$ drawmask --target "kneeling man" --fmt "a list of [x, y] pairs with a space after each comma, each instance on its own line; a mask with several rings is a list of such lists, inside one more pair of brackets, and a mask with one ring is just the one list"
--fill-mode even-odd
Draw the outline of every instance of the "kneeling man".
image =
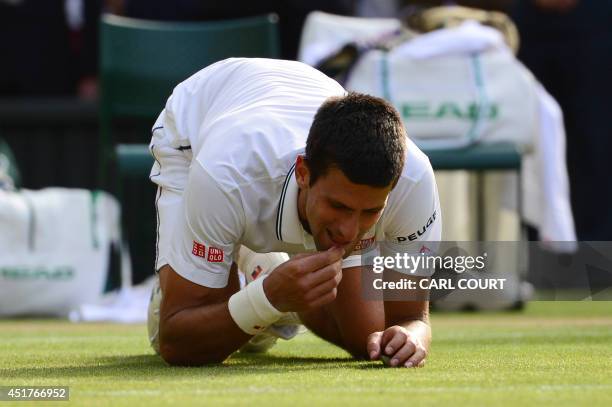
[[[424, 364], [431, 338], [427, 301], [372, 301], [362, 297], [361, 282], [364, 253], [375, 251], [383, 256], [403, 255], [414, 247], [414, 241], [439, 241], [441, 224], [438, 196], [432, 169], [426, 156], [408, 139], [397, 111], [385, 100], [366, 95], [346, 92], [338, 83], [309, 66], [294, 61], [236, 58], [225, 60], [205, 68], [177, 86], [155, 124], [150, 149], [155, 159], [150, 179], [157, 184], [158, 235], [156, 267], [159, 272], [159, 285], [154, 291], [149, 311], [149, 334], [152, 345], [170, 365], [197, 365], [221, 362], [239, 348], [266, 349], [258, 339], [273, 336], [290, 337], [296, 333], [282, 324], [302, 323], [320, 337], [350, 352], [355, 358], [388, 359], [391, 366], [418, 367]], [[247, 274], [247, 285], [241, 288], [238, 269]], [[281, 252], [293, 257], [261, 254]]]

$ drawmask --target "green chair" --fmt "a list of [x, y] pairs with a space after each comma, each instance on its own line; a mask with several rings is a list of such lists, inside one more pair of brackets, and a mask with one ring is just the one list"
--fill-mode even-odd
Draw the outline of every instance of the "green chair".
[[476, 171], [499, 170], [519, 170], [521, 166], [521, 153], [515, 144], [508, 143], [498, 143], [494, 144], [477, 144], [465, 148], [453, 149], [424, 150], [430, 160], [434, 169], [439, 170], [463, 170]]
[[[109, 159], [113, 154], [113, 146], [116, 138], [113, 124], [118, 119], [146, 120], [150, 129], [155, 119], [162, 109], [174, 86], [195, 72], [217, 61], [230, 57], [264, 57], [275, 58], [279, 56], [278, 17], [274, 14], [234, 20], [203, 22], [165, 22], [134, 19], [107, 14], [101, 17], [100, 71], [101, 87], [100, 126], [100, 182], [102, 187], [107, 187]], [[135, 140], [141, 142], [147, 142], [150, 135], [147, 131]]]
[[116, 162], [118, 171], [121, 178], [126, 179], [132, 179], [139, 180], [147, 179], [153, 164], [154, 160], [149, 150], [148, 145], [144, 144], [118, 144], [115, 149], [116, 155]]
[[[460, 149], [438, 150], [423, 150], [429, 158], [433, 168], [439, 170], [463, 170], [476, 171], [499, 170], [520, 170], [521, 164], [521, 154], [515, 145], [507, 143], [485, 145], [476, 145]], [[121, 173], [128, 177], [144, 177], [153, 164], [153, 160], [146, 145], [137, 145], [121, 144], [117, 146], [118, 164]]]
[[[232, 20], [205, 22], [164, 22], [139, 20], [111, 15], [104, 15], [101, 20], [100, 72], [101, 86], [100, 122], [99, 183], [102, 188], [110, 189], [119, 195], [123, 212], [123, 226], [130, 248], [135, 283], [150, 275], [153, 269], [156, 218], [154, 207], [155, 189], [148, 176], [153, 160], [146, 146], [150, 139], [150, 130], [175, 86], [195, 72], [217, 61], [230, 57], [261, 57], [276, 58], [280, 56], [277, 15], [268, 15]], [[118, 142], [139, 144], [128, 144], [116, 147]]]
[[[435, 170], [463, 170], [475, 172], [476, 208], [476, 241], [485, 241], [485, 190], [484, 175], [486, 171], [503, 170], [516, 171], [520, 179], [522, 156], [520, 149], [512, 143], [498, 143], [494, 144], [475, 144], [469, 147], [456, 149], [424, 150]], [[520, 183], [517, 183], [517, 206], [519, 215], [522, 219], [522, 204]]]

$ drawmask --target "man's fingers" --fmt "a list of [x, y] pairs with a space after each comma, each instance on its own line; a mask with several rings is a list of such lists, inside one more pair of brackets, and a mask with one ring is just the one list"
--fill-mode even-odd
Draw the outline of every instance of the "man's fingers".
[[396, 332], [400, 331], [401, 330], [399, 326], [391, 326], [383, 331], [383, 334], [381, 339], [382, 343], [381, 346], [386, 344], [395, 336]]
[[310, 303], [309, 307], [312, 309], [317, 308], [330, 303], [335, 300], [337, 294], [337, 290], [335, 287], [333, 290], [322, 296]]
[[334, 277], [325, 281], [313, 288], [306, 294], [305, 299], [308, 301], [312, 301], [330, 292], [337, 287], [341, 278], [341, 272]]
[[404, 366], [409, 367], [423, 367], [425, 363], [426, 352], [423, 348], [417, 347], [415, 352], [408, 358], [404, 364]]
[[389, 357], [387, 365], [397, 367], [423, 367], [427, 354], [427, 350], [418, 337], [414, 337], [403, 328], [399, 326], [391, 326], [381, 333], [380, 344], [380, 350], [383, 356]]
[[314, 287], [331, 280], [337, 280], [338, 284], [341, 279], [342, 273], [341, 262], [337, 262], [326, 266], [319, 270], [313, 272], [304, 277], [304, 280], [309, 287]]
[[323, 268], [326, 266], [341, 260], [344, 254], [344, 249], [341, 247], [335, 247], [335, 246], [325, 251], [319, 252], [296, 260], [300, 265], [301, 270], [306, 273], [315, 271]]
[[[407, 339], [407, 335], [400, 329], [387, 329], [384, 333], [382, 340], [384, 347], [383, 351], [386, 355], [391, 356], [398, 350], [403, 346]], [[390, 335], [392, 337], [389, 339]]]
[[296, 260], [307, 257], [311, 256], [317, 253], [298, 253], [298, 254], [291, 256], [290, 260]]
[[372, 360], [378, 359], [380, 355], [380, 349], [382, 336], [383, 332], [374, 332], [368, 336], [367, 343], [367, 351], [370, 358]]
[[400, 346], [398, 350], [391, 356], [390, 363], [391, 366], [398, 366], [403, 364], [415, 353], [416, 349], [415, 345], [412, 341], [408, 340], [401, 346]]

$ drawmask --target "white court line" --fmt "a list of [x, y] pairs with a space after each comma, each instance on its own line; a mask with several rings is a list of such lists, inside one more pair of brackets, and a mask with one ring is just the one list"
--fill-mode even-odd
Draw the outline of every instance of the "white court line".
[[[96, 336], [96, 334], [84, 336], [42, 336], [34, 337], [4, 338], [0, 337], [0, 342], [13, 344], [39, 342], [48, 343], [59, 343], [75, 341], [114, 341], [119, 340], [128, 341], [132, 341], [145, 338], [145, 335], [130, 335]], [[535, 332], [524, 333], [520, 332], [492, 333], [480, 332], [478, 333], [459, 333], [437, 334], [435, 339], [439, 340], [468, 339], [504, 339], [513, 338], [517, 339], [524, 338], [552, 337], [557, 338], [559, 333]], [[612, 331], [590, 332], [584, 330], [571, 335], [573, 337], [604, 337], [612, 335]]]
[[[226, 388], [219, 390], [194, 389], [190, 390], [147, 390], [81, 391], [73, 390], [71, 396], [109, 396], [114, 397], [135, 396], [192, 395], [196, 396], [201, 395], [240, 394], [267, 393], [295, 393], [295, 389], [291, 388], [282, 389], [273, 387], [248, 386], [240, 388]], [[577, 391], [592, 390], [605, 390], [612, 389], [612, 384], [574, 384], [564, 385], [521, 385], [484, 387], [480, 386], [468, 386], [454, 387], [440, 386], [414, 387], [410, 389], [410, 393], [447, 393], [458, 392], [462, 393], [493, 392], [509, 392], [524, 391], [555, 392], [571, 390]], [[327, 393], [390, 393], [406, 393], [406, 388], [391, 387], [382, 389], [340, 388], [329, 388], [319, 389]]]
[[[476, 333], [460, 333], [438, 334], [435, 336], [434, 340], [475, 339], [499, 339], [518, 338], [516, 339], [525, 338], [559, 338], [558, 332], [535, 332], [525, 333], [519, 332], [493, 333], [480, 332]], [[594, 338], [597, 337], [607, 337], [612, 336], [612, 330], [610, 330], [599, 332], [590, 332], [583, 330], [574, 334], [566, 333], [566, 338], [571, 337], [583, 338], [588, 337]]]
[[[48, 343], [59, 343], [75, 341], [103, 341], [110, 340], [115, 341], [117, 340], [132, 341], [141, 337], [139, 336], [119, 336], [121, 335], [111, 336], [104, 335], [102, 336], [89, 335], [87, 336], [45, 336], [31, 337], [9, 338], [4, 338], [0, 337], [0, 342], [16, 344], [37, 342]], [[145, 334], [141, 336], [145, 339]]]

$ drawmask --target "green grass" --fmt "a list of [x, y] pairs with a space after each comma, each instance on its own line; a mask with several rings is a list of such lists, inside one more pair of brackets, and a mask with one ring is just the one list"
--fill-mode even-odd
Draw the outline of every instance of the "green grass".
[[400, 405], [404, 406], [441, 405], [497, 406], [501, 405], [612, 406], [612, 302], [534, 302], [522, 313], [433, 314], [434, 342], [427, 366], [422, 369], [383, 369], [380, 363], [353, 361], [342, 351], [309, 334], [279, 344], [267, 355], [236, 355], [223, 365], [203, 368], [174, 368], [166, 366], [148, 347], [144, 326], [125, 326], [105, 324], [73, 324], [62, 321], [0, 321], [0, 385], [56, 385], [71, 386], [70, 404], [93, 406], [119, 405], [132, 407], [174, 403], [179, 406], [194, 404], [210, 406], [227, 405], [284, 405], [312, 407], [322, 405]]

